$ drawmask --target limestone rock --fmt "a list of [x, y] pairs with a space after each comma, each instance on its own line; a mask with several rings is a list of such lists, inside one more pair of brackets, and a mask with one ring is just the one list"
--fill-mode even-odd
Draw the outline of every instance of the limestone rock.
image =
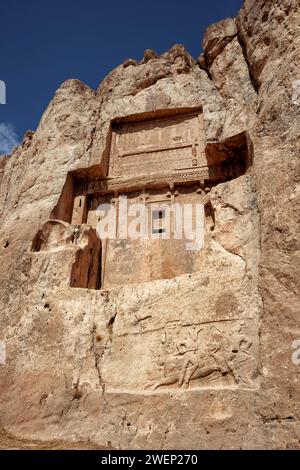
[[158, 57], [157, 53], [153, 50], [152, 49], [148, 49], [144, 51], [144, 56], [141, 62], [141, 63], [145, 63], [152, 59], [154, 59], [158, 58]]
[[[44, 114], [35, 133], [29, 133], [11, 156], [0, 158], [0, 276], [0, 339], [6, 346], [6, 364], [0, 364], [0, 439], [6, 447], [11, 442], [57, 442], [64, 447], [85, 443], [108, 448], [211, 449], [299, 449], [300, 423], [299, 365], [292, 360], [293, 342], [300, 339], [299, 304], [299, 197], [300, 193], [299, 138], [300, 117], [297, 86], [299, 63], [299, 2], [295, 0], [246, 0], [236, 20], [227, 19], [209, 28], [204, 39], [204, 53], [199, 66], [182, 45], [177, 45], [161, 56], [148, 52], [141, 64], [129, 61], [113, 70], [95, 92], [78, 80], [69, 80], [60, 87]], [[97, 203], [108, 195], [114, 206], [120, 188], [133, 191], [132, 199], [201, 200], [204, 205], [205, 222], [204, 245], [200, 253], [182, 254], [182, 246], [157, 244], [157, 251], [142, 250], [140, 269], [133, 269], [138, 246], [120, 239], [114, 246], [115, 258], [96, 234]], [[112, 288], [98, 266], [112, 266], [107, 261], [121, 262]]]
[[1, 155], [0, 158], [0, 186], [1, 184], [2, 179], [4, 172], [5, 166], [7, 162], [9, 157], [4, 155]]
[[129, 66], [135, 66], [137, 65], [137, 61], [133, 59], [126, 59], [123, 63], [123, 67], [125, 68]]
[[299, 4], [298, 0], [267, 1], [262, 8], [261, 2], [254, 2], [246, 0], [243, 8], [237, 18], [238, 36], [245, 52], [245, 58], [249, 66], [251, 77], [259, 90], [258, 103], [258, 108], [263, 128], [262, 133], [294, 138], [298, 137], [299, 107], [292, 96], [298, 91], [294, 82], [299, 79], [299, 52], [300, 48], [299, 25]]
[[256, 119], [257, 95], [252, 83], [248, 67], [245, 61], [242, 49], [236, 37], [223, 48], [218, 56], [215, 57], [213, 64], [208, 68], [214, 84], [223, 98], [227, 112], [223, 130], [222, 137], [225, 138], [233, 134], [237, 134], [246, 129], [250, 129], [255, 125]]
[[207, 70], [207, 65], [205, 55], [203, 52], [198, 58], [198, 63], [201, 69], [205, 70], [206, 72]]
[[207, 63], [211, 65], [215, 59], [222, 51], [226, 46], [227, 44], [233, 40], [233, 38], [237, 36], [237, 30], [235, 20], [230, 18], [228, 18], [219, 22], [208, 27], [205, 34], [202, 45], [204, 50]]

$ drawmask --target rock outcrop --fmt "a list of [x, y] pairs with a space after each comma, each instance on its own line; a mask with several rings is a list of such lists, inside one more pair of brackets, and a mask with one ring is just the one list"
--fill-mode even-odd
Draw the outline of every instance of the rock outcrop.
[[[113, 71], [95, 91], [77, 80], [69, 80], [60, 87], [44, 114], [36, 131], [27, 133], [22, 144], [11, 155], [0, 159], [0, 257], [1, 261], [0, 336], [6, 347], [6, 364], [0, 364], [0, 427], [21, 439], [79, 443], [90, 442], [99, 446], [126, 449], [130, 448], [197, 449], [300, 448], [299, 366], [292, 359], [294, 341], [300, 339], [299, 296], [300, 262], [299, 214], [300, 174], [299, 144], [300, 110], [294, 84], [299, 81], [300, 31], [300, 6], [298, 0], [246, 0], [236, 20], [228, 19], [209, 27], [203, 41], [204, 53], [197, 63], [180, 44], [161, 56], [148, 49], [141, 63], [130, 58]], [[101, 245], [92, 226], [71, 224], [62, 208], [73, 198], [74, 181], [99, 181], [106, 176], [112, 123], [134, 116], [154, 116], [183, 109], [202, 109], [204, 122], [207, 159], [216, 160], [243, 154], [248, 163], [238, 176], [201, 188], [206, 218], [205, 246], [192, 273], [100, 290], [97, 274]], [[199, 340], [204, 349], [194, 347]], [[88, 265], [88, 275], [82, 271]]]

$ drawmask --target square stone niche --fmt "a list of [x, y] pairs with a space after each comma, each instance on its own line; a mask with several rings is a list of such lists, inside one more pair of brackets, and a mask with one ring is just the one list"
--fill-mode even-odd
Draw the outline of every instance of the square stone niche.
[[[166, 205], [179, 204], [183, 207], [187, 204], [198, 204], [204, 202], [205, 191], [214, 185], [237, 177], [245, 173], [250, 163], [249, 142], [245, 132], [218, 143], [206, 143], [203, 113], [201, 108], [186, 108], [178, 110], [166, 110], [118, 118], [111, 122], [106, 159], [106, 177], [89, 173], [89, 169], [69, 175], [61, 199], [55, 210], [56, 218], [65, 220], [75, 226], [86, 224], [95, 231], [99, 222], [99, 217], [97, 209], [100, 204], [113, 204], [118, 215], [120, 196], [126, 196], [130, 204], [142, 203], [147, 206], [152, 227], [148, 233], [158, 236], [148, 239], [134, 239], [119, 237], [121, 228], [117, 220], [115, 240], [100, 240], [98, 287], [107, 288], [162, 279], [168, 279], [185, 274], [193, 273], [199, 269], [199, 261], [203, 256], [203, 250], [193, 252], [186, 249], [187, 239], [174, 237], [175, 227], [174, 219], [170, 222], [171, 237], [166, 239]], [[214, 218], [213, 210], [205, 198], [206, 227]], [[80, 266], [77, 271], [84, 272], [84, 266]]]

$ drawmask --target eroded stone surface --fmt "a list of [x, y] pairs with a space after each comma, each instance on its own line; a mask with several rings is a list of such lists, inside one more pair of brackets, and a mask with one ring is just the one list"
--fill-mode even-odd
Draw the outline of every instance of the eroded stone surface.
[[233, 40], [233, 38], [237, 36], [237, 30], [235, 20], [230, 18], [227, 18], [207, 28], [203, 42], [203, 48], [205, 52], [205, 56], [207, 65], [211, 66], [216, 57], [218, 57], [227, 44]]
[[[90, 441], [105, 447], [122, 448], [299, 448], [299, 367], [292, 362], [292, 341], [299, 338], [299, 136], [299, 106], [293, 98], [299, 65], [299, 1], [246, 1], [236, 20], [227, 20], [210, 28], [204, 42], [207, 70], [201, 69], [181, 45], [160, 56], [149, 50], [140, 64], [130, 61], [114, 70], [95, 92], [76, 80], [65, 82], [58, 91], [44, 114], [36, 132], [28, 134], [12, 156], [1, 161], [1, 230], [0, 234], [1, 280], [0, 339], [6, 342], [7, 363], [0, 366], [1, 396], [1, 426], [22, 438], [82, 442]], [[194, 270], [170, 278], [97, 289], [89, 287], [83, 273], [88, 261], [90, 243], [95, 244], [93, 225], [80, 224], [81, 208], [71, 220], [75, 181], [88, 180], [95, 188], [108, 172], [112, 122], [135, 115], [164, 112], [176, 113], [183, 108], [202, 109], [207, 161], [235, 157], [237, 149], [250, 160], [238, 177], [213, 182], [207, 177], [201, 197], [205, 205], [206, 225], [204, 248], [193, 262]], [[72, 270], [85, 287], [74, 288], [70, 279]], [[157, 177], [146, 176], [148, 184], [154, 184]]]

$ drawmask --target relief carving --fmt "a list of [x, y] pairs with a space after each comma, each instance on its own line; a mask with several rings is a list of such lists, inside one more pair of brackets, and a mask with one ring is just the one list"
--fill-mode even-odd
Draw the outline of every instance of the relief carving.
[[111, 160], [110, 168], [112, 173], [108, 176], [128, 176], [144, 174], [155, 171], [160, 172], [162, 171], [167, 172], [170, 168], [177, 169], [193, 168], [198, 165], [198, 161], [201, 161], [203, 165], [206, 165], [204, 146], [204, 131], [202, 123], [202, 115], [198, 110], [191, 113], [175, 116], [154, 119], [117, 125], [113, 133], [113, 137], [111, 149]]
[[145, 388], [154, 391], [161, 387], [174, 385], [180, 389], [187, 389], [193, 387], [201, 386], [201, 380], [206, 378], [209, 383], [220, 382], [224, 378], [228, 378], [227, 383], [234, 386], [251, 387], [257, 374], [256, 362], [251, 350], [253, 342], [243, 331], [246, 322], [240, 321], [228, 329], [218, 326], [196, 325], [185, 327], [176, 324], [168, 325], [162, 337], [159, 352], [150, 351], [156, 366], [155, 372], [148, 371], [149, 380]]

